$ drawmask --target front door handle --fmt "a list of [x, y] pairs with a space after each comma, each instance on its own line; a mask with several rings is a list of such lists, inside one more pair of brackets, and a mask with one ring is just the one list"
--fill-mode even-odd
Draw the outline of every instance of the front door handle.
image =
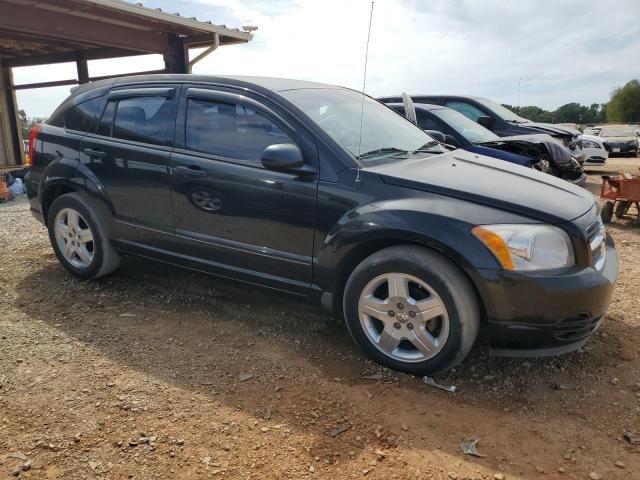
[[182, 175], [190, 177], [205, 177], [209, 174], [206, 171], [202, 170], [197, 167], [181, 166], [177, 166], [172, 170], [177, 174]]
[[91, 158], [95, 158], [100, 159], [105, 157], [106, 153], [102, 151], [89, 148], [85, 148], [81, 151]]

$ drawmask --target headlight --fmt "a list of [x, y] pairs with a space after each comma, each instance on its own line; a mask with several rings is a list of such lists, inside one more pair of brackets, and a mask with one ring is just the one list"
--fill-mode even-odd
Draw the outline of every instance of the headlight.
[[570, 266], [575, 264], [575, 258], [572, 244], [569, 237], [562, 229], [549, 225], [530, 225], [503, 224], [499, 225], [485, 225], [474, 227], [472, 232], [494, 255], [504, 269], [509, 270], [523, 270], [527, 271], [552, 269]]
[[599, 144], [593, 141], [588, 140], [584, 140], [582, 141], [584, 149], [585, 148], [590, 148], [599, 149], [601, 148]]

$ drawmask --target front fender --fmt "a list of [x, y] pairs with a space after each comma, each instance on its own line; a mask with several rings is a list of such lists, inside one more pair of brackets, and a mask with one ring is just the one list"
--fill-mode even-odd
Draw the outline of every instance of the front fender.
[[493, 255], [471, 232], [472, 227], [480, 224], [503, 223], [525, 223], [531, 220], [500, 210], [441, 195], [421, 193], [419, 197], [414, 197], [378, 202], [360, 206], [348, 212], [339, 219], [325, 236], [318, 249], [314, 269], [314, 282], [322, 291], [339, 294], [349, 273], [362, 259], [378, 250], [395, 244], [408, 243], [422, 245], [442, 254], [464, 271], [476, 288], [485, 305], [489, 308], [491, 300], [484, 281], [477, 270], [498, 270], [500, 266]]
[[317, 259], [320, 287], [325, 287], [331, 272], [339, 271], [352, 252], [367, 244], [402, 243], [416, 243], [438, 251], [465, 268], [497, 268], [497, 262], [490, 252], [469, 232], [473, 225], [466, 222], [435, 214], [398, 209], [388, 210], [369, 205], [354, 210], [340, 220], [326, 236], [319, 249]]

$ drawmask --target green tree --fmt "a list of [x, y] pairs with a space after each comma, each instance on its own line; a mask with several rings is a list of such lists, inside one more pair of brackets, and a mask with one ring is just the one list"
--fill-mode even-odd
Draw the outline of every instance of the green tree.
[[585, 123], [583, 118], [587, 115], [589, 108], [581, 105], [581, 104], [573, 102], [560, 106], [553, 114], [553, 120], [557, 123]]
[[600, 108], [598, 114], [594, 123], [599, 123], [597, 124], [606, 123], [607, 119], [607, 110], [608, 104], [606, 103], [602, 103], [604, 104], [600, 104]]
[[536, 106], [526, 106], [518, 107], [506, 104], [503, 104], [504, 107], [510, 110], [520, 116], [529, 120], [536, 122], [552, 122], [552, 117], [551, 112], [548, 111]]
[[637, 78], [630, 81], [622, 87], [614, 90], [611, 95], [611, 99], [606, 108], [606, 117], [609, 122], [623, 122], [625, 123], [640, 122], [640, 82]]
[[547, 123], [552, 121], [552, 117], [551, 112], [548, 111], [536, 106], [524, 106], [519, 109], [520, 111], [519, 115], [525, 118], [535, 122], [542, 122]]

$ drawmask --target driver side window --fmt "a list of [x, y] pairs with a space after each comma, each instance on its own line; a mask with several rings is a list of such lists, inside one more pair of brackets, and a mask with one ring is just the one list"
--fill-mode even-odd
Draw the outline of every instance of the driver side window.
[[460, 101], [446, 101], [445, 106], [457, 111], [477, 123], [478, 118], [482, 116], [486, 116], [486, 114], [479, 109], [473, 105], [466, 102]]
[[240, 160], [250, 161], [258, 163], [264, 150], [270, 145], [288, 143], [294, 143], [286, 133], [268, 118], [250, 107], [240, 104], [190, 98], [187, 105], [186, 128], [186, 148], [190, 150]]

